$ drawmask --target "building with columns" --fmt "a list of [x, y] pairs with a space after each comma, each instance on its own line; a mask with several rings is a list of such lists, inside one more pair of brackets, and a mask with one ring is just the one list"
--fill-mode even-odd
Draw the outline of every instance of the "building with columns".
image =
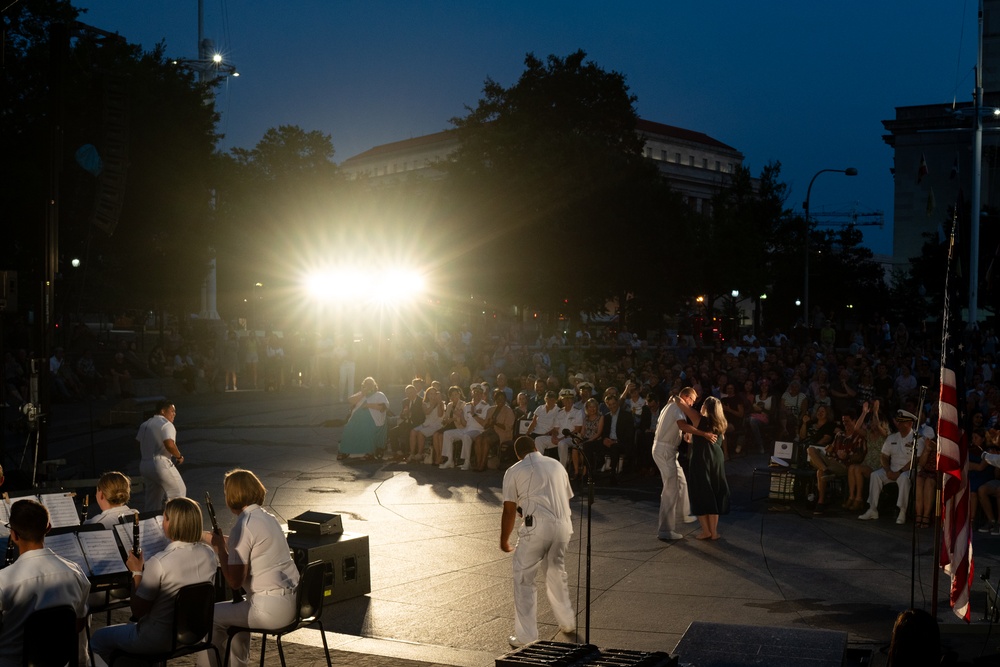
[[[711, 199], [729, 181], [727, 176], [743, 163], [744, 156], [738, 150], [703, 133], [647, 120], [638, 119], [637, 132], [644, 140], [643, 154], [654, 162], [675, 191], [682, 195], [691, 207], [698, 212], [709, 213]], [[442, 171], [435, 169], [435, 164], [447, 158], [458, 146], [458, 137], [452, 129], [441, 132], [381, 145], [349, 158], [340, 164], [340, 170], [349, 179], [365, 178], [383, 182], [403, 179], [416, 174], [432, 178], [440, 177]]]

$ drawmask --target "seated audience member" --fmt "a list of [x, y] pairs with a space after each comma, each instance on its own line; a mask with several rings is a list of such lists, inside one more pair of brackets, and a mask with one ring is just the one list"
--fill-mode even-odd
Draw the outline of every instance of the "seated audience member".
[[[969, 481], [970, 493], [975, 493], [978, 505], [982, 510], [986, 521], [977, 529], [982, 533], [991, 533], [1000, 535], [1000, 525], [997, 521], [997, 514], [994, 509], [993, 498], [1000, 498], [1000, 479], [997, 479], [998, 469], [988, 464], [984, 454], [994, 455], [998, 454], [998, 449], [986, 443], [984, 429], [973, 429], [969, 451]], [[970, 497], [970, 523], [975, 521], [971, 508], [972, 502]]]
[[389, 430], [388, 445], [394, 460], [401, 461], [406, 457], [406, 453], [410, 448], [412, 430], [424, 422], [423, 402], [415, 385], [411, 384], [405, 387], [401, 410], [396, 426]]
[[424, 416], [422, 423], [411, 430], [409, 435], [410, 455], [409, 460], [416, 463], [423, 462], [426, 438], [431, 437], [441, 429], [445, 406], [437, 387], [431, 386], [425, 391], [421, 410]]
[[515, 418], [513, 410], [507, 405], [507, 396], [503, 389], [498, 387], [493, 392], [494, 401], [495, 405], [488, 410], [483, 432], [476, 436], [474, 442], [474, 459], [473, 470], [482, 471], [486, 469], [491, 449], [498, 448], [501, 444], [512, 440]]
[[600, 438], [596, 443], [592, 443], [586, 451], [589, 459], [596, 465], [606, 456], [610, 458], [610, 468], [613, 479], [617, 479], [620, 458], [622, 454], [631, 452], [634, 446], [635, 436], [634, 422], [630, 414], [622, 409], [618, 396], [612, 393], [607, 395], [605, 402], [609, 411], [604, 419], [602, 432]]
[[534, 410], [532, 421], [528, 433], [535, 441], [537, 450], [544, 455], [549, 448], [557, 448], [561, 435], [558, 430], [557, 421], [560, 409], [557, 404], [557, 392], [553, 390], [546, 390], [544, 397], [544, 403]]
[[[921, 429], [921, 438], [923, 442], [923, 450], [918, 460], [915, 486], [915, 519], [918, 528], [929, 528], [934, 517], [935, 507], [935, 499], [938, 475], [936, 462], [937, 454], [937, 444], [929, 425], [924, 425]], [[970, 521], [974, 522], [977, 497], [977, 491], [981, 484], [973, 487], [970, 473]], [[993, 476], [991, 471], [986, 478], [991, 480]], [[971, 463], [971, 447], [969, 459]]]
[[886, 663], [886, 667], [937, 667], [942, 664], [941, 653], [940, 633], [937, 620], [929, 613], [920, 609], [909, 609], [899, 614], [894, 625]]
[[778, 434], [782, 437], [796, 438], [801, 416], [808, 411], [808, 402], [805, 395], [801, 390], [800, 380], [792, 379], [786, 391], [782, 394], [779, 406], [778, 421]]
[[[898, 486], [897, 506], [900, 510], [895, 523], [905, 524], [909, 500], [910, 478], [906, 473], [910, 470], [913, 446], [912, 430], [916, 416], [905, 410], [897, 410], [894, 422], [898, 430], [887, 437], [881, 451], [881, 467], [870, 474], [869, 509], [857, 518], [864, 520], [878, 519], [878, 501], [884, 485], [889, 482], [896, 482]], [[918, 459], [922, 451], [922, 442], [918, 441], [916, 455]]]
[[88, 395], [92, 398], [104, 398], [106, 393], [107, 380], [97, 369], [93, 356], [93, 352], [89, 349], [84, 351], [77, 361], [76, 366], [76, 373]]
[[87, 519], [85, 524], [101, 524], [110, 529], [116, 524], [120, 523], [120, 516], [130, 514], [136, 512], [125, 504], [130, 500], [130, 491], [131, 487], [129, 477], [118, 471], [110, 471], [103, 474], [98, 480], [95, 497], [101, 512], [95, 516]]
[[109, 373], [111, 378], [111, 394], [118, 395], [123, 398], [128, 398], [134, 396], [134, 389], [133, 380], [129, 366], [125, 359], [125, 355], [121, 352], [117, 352], [109, 369]]
[[[579, 437], [582, 431], [583, 421], [583, 413], [574, 407], [575, 399], [574, 390], [566, 388], [559, 391], [559, 399], [562, 404], [556, 419], [556, 426], [559, 440], [557, 445], [559, 460], [565, 467], [570, 461], [570, 448], [574, 445], [573, 436]], [[571, 435], [566, 435], [567, 430]]]
[[[246, 598], [240, 602], [222, 601], [215, 605], [215, 624], [212, 640], [225, 660], [227, 629], [231, 626], [277, 629], [291, 623], [296, 617], [296, 588], [300, 576], [291, 557], [288, 544], [277, 519], [261, 507], [267, 491], [256, 475], [247, 470], [236, 469], [226, 474], [224, 484], [226, 504], [238, 518], [228, 539], [213, 532], [210, 539], [218, 554], [220, 567], [226, 581], [233, 590], [246, 589]], [[249, 633], [239, 633], [233, 639], [228, 663], [237, 667], [246, 667], [249, 661], [250, 645]], [[210, 651], [198, 654], [198, 666], [208, 667]]]
[[831, 409], [823, 404], [816, 407], [815, 415], [811, 418], [808, 413], [802, 415], [799, 429], [798, 440], [800, 448], [799, 452], [807, 454], [810, 448], [816, 447], [824, 448], [833, 442], [835, 424], [832, 419]]
[[433, 434], [432, 442], [433, 446], [433, 465], [439, 465], [443, 463], [443, 436], [446, 431], [458, 428], [464, 428], [465, 424], [464, 417], [464, 395], [460, 386], [452, 385], [448, 390], [448, 400], [442, 420], [442, 427]]
[[727, 423], [727, 431], [724, 435], [722, 446], [724, 458], [728, 460], [730, 456], [728, 442], [735, 442], [735, 452], [739, 453], [743, 450], [739, 440], [744, 434], [744, 423], [746, 419], [747, 409], [741, 396], [737, 394], [735, 386], [732, 382], [727, 382], [723, 388], [721, 402]]
[[867, 451], [864, 435], [861, 429], [856, 428], [856, 422], [853, 415], [845, 414], [842, 418], [842, 424], [835, 428], [833, 440], [824, 447], [811, 446], [806, 450], [810, 465], [816, 469], [817, 481], [817, 501], [814, 514], [822, 514], [826, 508], [826, 475], [831, 474], [837, 476], [846, 476], [850, 465], [861, 463], [864, 459]]
[[214, 581], [217, 567], [216, 558], [210, 547], [202, 542], [203, 532], [202, 510], [196, 501], [182, 497], [169, 500], [164, 507], [163, 529], [170, 542], [165, 549], [146, 560], [143, 555], [137, 556], [130, 553], [126, 563], [133, 576], [134, 591], [131, 597], [131, 613], [137, 621], [100, 628], [93, 633], [90, 644], [93, 652], [107, 662], [116, 649], [133, 653], [155, 653], [169, 650], [172, 643], [172, 629], [175, 599], [180, 589], [186, 585]]
[[[76, 614], [78, 632], [83, 630], [87, 614], [87, 599], [90, 589], [89, 580], [77, 565], [58, 556], [44, 545], [44, 537], [50, 528], [48, 510], [38, 502], [28, 499], [15, 501], [10, 510], [10, 538], [16, 546], [19, 556], [15, 562], [0, 570], [0, 667], [21, 667], [24, 624], [29, 615], [36, 610], [65, 605], [71, 606]], [[85, 642], [81, 641], [81, 656], [85, 656]]]
[[[447, 430], [442, 434], [442, 453], [444, 457], [443, 462], [438, 468], [443, 469], [456, 468], [456, 457], [462, 459], [461, 470], [471, 470], [472, 456], [472, 440], [483, 431], [486, 417], [489, 406], [484, 399], [484, 390], [482, 384], [476, 383], [469, 386], [473, 398], [464, 404], [460, 420], [456, 420], [455, 428]], [[457, 457], [454, 452], [454, 446], [457, 441], [462, 443], [461, 456]]]
[[582, 443], [571, 450], [574, 475], [570, 481], [580, 480], [587, 471], [593, 472], [590, 467], [594, 462], [589, 461], [588, 451], [596, 451], [601, 442], [605, 416], [601, 414], [597, 399], [589, 398], [585, 404], [584, 409], [583, 423], [580, 435]]

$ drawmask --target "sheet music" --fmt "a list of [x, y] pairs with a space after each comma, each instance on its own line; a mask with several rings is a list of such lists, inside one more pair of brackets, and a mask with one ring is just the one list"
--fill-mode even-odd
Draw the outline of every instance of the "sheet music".
[[80, 566], [81, 570], [85, 573], [89, 573], [90, 569], [76, 534], [72, 533], [67, 533], [63, 534], [46, 536], [44, 542], [45, 546], [58, 555]]
[[10, 502], [5, 498], [0, 503], [0, 536], [4, 536], [9, 535], [9, 528], [5, 525], [9, 522], [10, 516]]
[[92, 573], [95, 576], [125, 572], [127, 568], [122, 559], [118, 544], [112, 531], [106, 530], [81, 532], [77, 534], [79, 541]]
[[[140, 545], [144, 558], [148, 558], [163, 551], [168, 546], [170, 541], [163, 532], [162, 525], [162, 514], [158, 516], [140, 521]], [[122, 546], [126, 552], [131, 552], [133, 541], [133, 523], [129, 521], [123, 524], [115, 524], [114, 529]]]
[[50, 515], [50, 522], [53, 528], [80, 525], [80, 514], [76, 507], [73, 493], [55, 493], [53, 494], [43, 494], [38, 496], [39, 502], [47, 507]]

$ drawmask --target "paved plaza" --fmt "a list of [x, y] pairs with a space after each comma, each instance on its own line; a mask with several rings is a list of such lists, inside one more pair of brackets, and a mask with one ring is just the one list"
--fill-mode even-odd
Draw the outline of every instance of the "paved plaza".
[[[221, 508], [223, 472], [238, 466], [255, 470], [268, 489], [268, 508], [285, 521], [307, 510], [341, 514], [346, 531], [370, 537], [371, 594], [327, 605], [323, 618], [337, 664], [401, 666], [421, 663], [467, 667], [487, 667], [507, 651], [513, 613], [510, 555], [498, 549], [502, 473], [440, 470], [435, 466], [385, 462], [337, 462], [337, 444], [347, 405], [333, 402], [330, 390], [297, 388], [276, 393], [246, 391], [171, 396], [177, 407], [178, 444], [186, 459], [182, 471], [190, 496], [201, 501], [208, 490]], [[597, 485], [592, 512], [590, 643], [601, 647], [645, 651], [672, 651], [693, 621], [846, 631], [850, 649], [873, 650], [877, 666], [896, 615], [911, 604], [911, 525], [897, 526], [890, 515], [866, 523], [843, 511], [815, 517], [804, 503], [787, 505], [749, 497], [753, 469], [767, 464], [763, 455], [729, 461], [726, 468], [733, 491], [733, 511], [720, 520], [721, 541], [695, 541], [696, 523], [684, 527], [688, 537], [672, 544], [656, 540], [659, 477], [625, 477], [616, 487]], [[48, 457], [66, 459], [59, 474], [73, 480], [92, 478], [108, 468], [139, 475], [134, 425], [99, 426], [108, 405], [70, 404], [54, 407]], [[988, 568], [1000, 576], [1000, 537], [975, 535], [977, 577], [972, 628], [964, 626], [943, 605], [938, 611], [946, 641], [964, 656], [997, 655], [1000, 632], [989, 634], [983, 621], [984, 586], [977, 576]], [[579, 612], [577, 636], [559, 633], [542, 590], [538, 599], [541, 638], [583, 642], [586, 638], [586, 493], [574, 499], [574, 534], [567, 563], [572, 598]], [[915, 606], [928, 608], [933, 576], [931, 531], [919, 530]], [[301, 630], [287, 640], [290, 665], [324, 664], [316, 630]], [[20, 455], [7, 439], [6, 466]], [[233, 524], [233, 515], [220, 511], [224, 532]], [[402, 390], [391, 388], [388, 396], [397, 407]], [[272, 641], [267, 664], [279, 664]], [[942, 577], [940, 598], [945, 600], [949, 582]], [[755, 496], [766, 495], [758, 477]]]

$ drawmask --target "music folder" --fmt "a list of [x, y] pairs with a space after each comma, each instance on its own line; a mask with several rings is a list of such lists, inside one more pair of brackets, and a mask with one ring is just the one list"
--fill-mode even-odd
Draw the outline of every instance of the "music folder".
[[[140, 533], [140, 547], [145, 560], [161, 552], [168, 546], [170, 541], [165, 534], [162, 528], [162, 515], [139, 520]], [[124, 523], [114, 524], [114, 530], [125, 554], [131, 551], [133, 542], [133, 524], [131, 520]]]

